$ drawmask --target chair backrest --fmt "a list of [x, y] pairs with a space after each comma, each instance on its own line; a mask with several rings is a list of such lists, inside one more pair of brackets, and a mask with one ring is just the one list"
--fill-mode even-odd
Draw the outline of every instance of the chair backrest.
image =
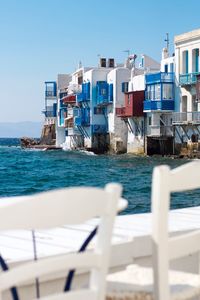
[[103, 300], [105, 295], [105, 278], [108, 267], [112, 232], [114, 220], [117, 210], [117, 205], [120, 198], [122, 189], [119, 184], [107, 184], [105, 189], [81, 187], [77, 188], [68, 188], [46, 192], [24, 197], [8, 198], [2, 198], [0, 202], [0, 230], [9, 230], [26, 229], [30, 230], [37, 229], [45, 229], [70, 224], [79, 224], [88, 220], [94, 217], [99, 217], [99, 224], [94, 251], [82, 253], [70, 254], [47, 258], [21, 265], [10, 270], [0, 274], [0, 293], [9, 288], [34, 278], [60, 271], [65, 271], [76, 268], [87, 268], [91, 270], [90, 277], [89, 288], [85, 290], [56, 295], [43, 299], [94, 299]]
[[199, 252], [200, 250], [200, 230], [197, 230], [191, 233], [183, 234], [176, 237], [169, 237], [169, 229], [168, 223], [169, 219], [170, 199], [170, 193], [190, 190], [200, 188], [200, 164], [200, 161], [191, 162], [171, 170], [168, 166], [161, 166], [154, 168], [153, 174], [152, 191], [152, 215], [153, 231], [152, 235], [153, 247], [153, 258], [154, 282], [155, 300], [170, 300], [169, 279], [169, 261], [177, 258], [186, 256], [192, 253]]

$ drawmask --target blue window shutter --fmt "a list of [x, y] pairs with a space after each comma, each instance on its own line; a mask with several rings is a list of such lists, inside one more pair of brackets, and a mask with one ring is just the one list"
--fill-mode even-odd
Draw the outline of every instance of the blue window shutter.
[[199, 49], [196, 49], [195, 54], [195, 71], [198, 72], [199, 72]]
[[122, 82], [122, 91], [123, 93], [128, 92], [128, 82]]
[[113, 84], [109, 84], [109, 102], [113, 102]]
[[186, 69], [185, 67], [186, 73], [187, 75], [188, 71], [188, 49], [185, 54], [185, 63]]

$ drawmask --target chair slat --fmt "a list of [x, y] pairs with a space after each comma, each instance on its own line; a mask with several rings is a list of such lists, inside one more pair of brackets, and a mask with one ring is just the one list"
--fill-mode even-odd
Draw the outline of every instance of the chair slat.
[[93, 217], [96, 211], [96, 216], [100, 216], [106, 213], [106, 208], [109, 203], [109, 194], [104, 190], [93, 188], [82, 188], [74, 188], [64, 189], [41, 193], [27, 197], [16, 197], [16, 199], [3, 198], [0, 204], [0, 230], [25, 229], [43, 229], [61, 226], [64, 224], [75, 224], [82, 223]]
[[187, 256], [200, 251], [200, 231], [198, 230], [195, 231], [190, 233], [187, 233], [180, 236], [170, 238], [169, 243], [169, 257], [171, 260], [182, 257]]
[[91, 253], [85, 252], [87, 253], [70, 254], [42, 259], [37, 261], [33, 261], [29, 263], [24, 264], [14, 268], [7, 272], [0, 273], [0, 290], [4, 290], [9, 288], [10, 286], [15, 285], [26, 282], [31, 279], [41, 276], [48, 275], [60, 271], [67, 271], [73, 268], [89, 268], [87, 269], [95, 268], [100, 269], [102, 261], [101, 258], [102, 256], [99, 254]]
[[170, 174], [170, 191], [173, 192], [185, 191], [200, 188], [200, 161], [195, 161], [183, 165], [172, 170]]
[[[96, 300], [98, 299], [98, 295], [96, 291], [80, 290], [76, 291], [72, 291], [69, 293], [56, 294], [51, 296], [48, 296], [40, 298], [40, 300], [81, 300]], [[38, 300], [36, 299], [35, 299], [33, 300]]]

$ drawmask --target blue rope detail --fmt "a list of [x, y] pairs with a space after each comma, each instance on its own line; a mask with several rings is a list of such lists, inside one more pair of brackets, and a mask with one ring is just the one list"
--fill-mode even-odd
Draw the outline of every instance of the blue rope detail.
[[[64, 292], [70, 291], [73, 278], [76, 270], [75, 269], [71, 269], [73, 270], [70, 270], [66, 279], [64, 290]], [[96, 233], [98, 229], [98, 227], [96, 227], [90, 234], [84, 242], [78, 252], [81, 253], [79, 252], [84, 252], [86, 248], [90, 242], [96, 234]]]
[[[12, 297], [13, 300], [20, 300], [20, 299], [18, 295], [17, 289], [16, 287], [12, 287], [11, 289], [10, 287], [10, 290]], [[8, 266], [2, 256], [0, 254], [0, 264], [3, 271], [7, 271], [9, 269]]]

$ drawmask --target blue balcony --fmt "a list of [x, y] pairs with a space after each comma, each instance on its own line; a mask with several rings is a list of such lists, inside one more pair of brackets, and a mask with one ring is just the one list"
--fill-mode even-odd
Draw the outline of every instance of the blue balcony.
[[109, 84], [105, 81], [97, 81], [96, 92], [96, 97], [97, 105], [107, 105], [113, 102], [113, 84]]
[[189, 85], [196, 84], [197, 80], [197, 75], [200, 75], [200, 72], [192, 72], [194, 73], [181, 74], [179, 77], [179, 84], [183, 86], [185, 85]]
[[55, 103], [51, 106], [46, 106], [46, 107], [42, 112], [45, 116], [46, 117], [56, 117], [57, 115], [57, 103]]
[[87, 101], [86, 98], [86, 94], [82, 93], [78, 94], [77, 95], [77, 102], [83, 102]]
[[52, 81], [47, 81], [49, 82], [45, 82], [45, 97], [48, 98], [52, 98], [57, 97], [57, 86], [56, 82]]
[[173, 100], [165, 100], [157, 101], [145, 100], [144, 103], [144, 112], [159, 111], [174, 111], [175, 101]]
[[74, 124], [77, 126], [82, 126], [82, 118], [77, 116], [74, 118]]
[[85, 82], [87, 83], [83, 83], [82, 86], [82, 92], [79, 94], [77, 94], [77, 102], [81, 102], [90, 101], [90, 82]]
[[77, 108], [75, 109], [74, 110], [74, 124], [77, 126], [90, 126], [90, 109], [88, 108]]
[[165, 83], [169, 83], [174, 82], [174, 73], [172, 72], [166, 73], [162, 72], [158, 72], [160, 73], [148, 74], [145, 76], [146, 81], [146, 85], [147, 84], [163, 83], [161, 82]]
[[60, 107], [60, 126], [64, 126], [64, 120], [67, 116], [67, 108], [65, 107]]

